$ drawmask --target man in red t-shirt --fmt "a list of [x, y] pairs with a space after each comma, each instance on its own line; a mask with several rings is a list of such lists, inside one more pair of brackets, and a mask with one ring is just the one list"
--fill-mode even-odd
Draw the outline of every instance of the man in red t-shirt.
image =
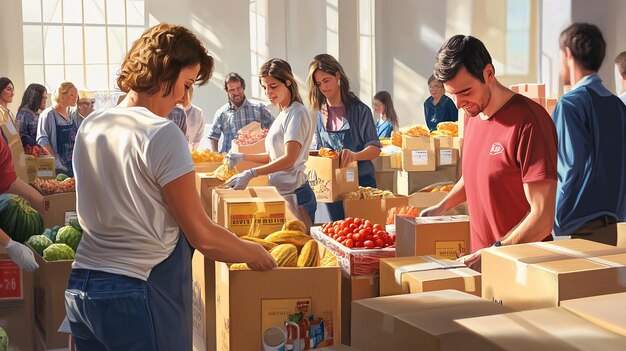
[[[22, 196], [27, 200], [39, 211], [43, 211], [43, 197], [35, 189], [31, 187], [25, 182], [17, 178], [12, 162], [12, 156], [3, 134], [0, 131], [0, 194], [7, 192], [13, 193]], [[7, 252], [11, 258], [19, 267], [28, 271], [32, 271], [38, 267], [33, 254], [31, 250], [24, 245], [13, 241], [0, 227], [0, 244]]]
[[435, 216], [443, 213], [467, 200], [470, 220], [471, 254], [459, 259], [473, 268], [480, 268], [480, 249], [487, 247], [550, 240], [555, 213], [555, 203], [557, 176], [557, 139], [555, 127], [549, 115], [540, 105], [525, 97], [515, 93], [498, 82], [488, 51], [480, 40], [470, 36], [457, 35], [449, 39], [439, 51], [434, 71], [435, 78], [443, 83], [446, 90], [453, 98], [458, 108], [463, 108], [465, 112], [465, 134], [462, 165], [463, 175], [449, 194], [438, 204], [422, 211], [422, 216]]

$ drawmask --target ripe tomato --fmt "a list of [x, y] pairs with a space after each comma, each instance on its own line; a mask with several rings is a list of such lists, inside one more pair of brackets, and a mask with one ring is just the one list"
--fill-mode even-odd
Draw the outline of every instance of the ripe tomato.
[[365, 248], [374, 248], [375, 245], [373, 241], [369, 240], [366, 240], [363, 244]]
[[359, 242], [363, 241], [363, 237], [362, 233], [358, 232], [360, 233], [356, 233], [352, 234], [352, 238], [355, 242]]
[[385, 248], [385, 244], [383, 240], [379, 238], [380, 239], [376, 239], [375, 243], [377, 247]]
[[354, 220], [352, 217], [349, 217], [345, 218], [344, 222], [349, 223], [347, 224], [352, 224]]
[[341, 223], [339, 224], [341, 225], [339, 225], [341, 229], [349, 228], [349, 223], [348, 223], [344, 221]]
[[352, 239], [347, 239], [343, 242], [344, 246], [345, 246], [349, 248], [352, 248], [354, 244]]
[[357, 230], [358, 230], [358, 226], [356, 224], [352, 223], [349, 226], [350, 230], [353, 232]]
[[368, 220], [366, 220], [364, 221], [365, 227], [372, 228], [373, 226], [372, 222]]
[[355, 247], [359, 248], [364, 247], [364, 243], [362, 241], [358, 241], [354, 243], [354, 247]]
[[374, 231], [379, 230], [383, 230], [382, 226], [379, 224], [377, 223], [373, 225], [373, 227]]
[[362, 219], [358, 218], [355, 218], [354, 220], [354, 224], [359, 225], [362, 223]]
[[343, 236], [339, 236], [336, 240], [341, 243], [345, 240], [346, 240], [346, 237], [342, 235]]
[[366, 227], [364, 228], [365, 232], [365, 236], [367, 236], [371, 235], [372, 231], [372, 228], [368, 227]]

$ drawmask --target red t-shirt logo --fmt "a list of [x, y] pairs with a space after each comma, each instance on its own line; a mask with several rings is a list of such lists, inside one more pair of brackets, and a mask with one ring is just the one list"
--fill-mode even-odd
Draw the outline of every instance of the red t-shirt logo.
[[497, 142], [495, 143], [493, 143], [490, 150], [490, 155], [496, 155], [502, 153], [504, 150], [503, 145]]

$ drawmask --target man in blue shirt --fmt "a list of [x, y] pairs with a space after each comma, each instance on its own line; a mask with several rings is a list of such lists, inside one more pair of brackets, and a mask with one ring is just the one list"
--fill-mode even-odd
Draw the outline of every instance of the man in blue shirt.
[[626, 51], [622, 51], [616, 58], [615, 61], [616, 68], [620, 75], [620, 84], [623, 92], [620, 96], [620, 98], [626, 105]]
[[552, 117], [556, 127], [558, 138], [558, 179], [554, 231], [555, 235], [566, 235], [616, 245], [616, 221], [626, 221], [626, 106], [604, 86], [597, 73], [605, 56], [606, 45], [601, 32], [595, 25], [583, 23], [575, 23], [563, 31], [560, 38], [560, 54], [561, 58], [560, 75], [565, 85], [571, 85], [572, 89], [559, 100]]
[[227, 93], [229, 101], [216, 112], [209, 137], [212, 151], [218, 151], [218, 142], [222, 134], [223, 136], [222, 146], [218, 152], [229, 152], [232, 140], [236, 139], [238, 131], [243, 127], [254, 121], [260, 122], [263, 129], [269, 129], [273, 121], [273, 117], [265, 106], [247, 101], [245, 94], [245, 80], [237, 73], [231, 72], [225, 77], [224, 84], [224, 88]]

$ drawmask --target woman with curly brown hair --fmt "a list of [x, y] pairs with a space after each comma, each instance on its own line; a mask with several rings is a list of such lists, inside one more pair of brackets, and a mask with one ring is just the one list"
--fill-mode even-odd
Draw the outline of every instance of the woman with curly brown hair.
[[124, 59], [117, 82], [120, 89], [127, 94], [121, 104], [113, 108], [93, 114], [81, 124], [74, 151], [78, 218], [83, 230], [65, 295], [66, 310], [77, 350], [192, 350], [192, 307], [191, 260], [194, 247], [210, 259], [229, 262], [246, 262], [251, 269], [264, 270], [275, 268], [276, 262], [259, 244], [240, 240], [237, 236], [211, 221], [205, 213], [195, 187], [193, 165], [185, 137], [180, 129], [165, 117], [193, 84], [204, 85], [213, 73], [213, 59], [195, 35], [182, 26], [160, 24], [146, 30], [132, 46]]

